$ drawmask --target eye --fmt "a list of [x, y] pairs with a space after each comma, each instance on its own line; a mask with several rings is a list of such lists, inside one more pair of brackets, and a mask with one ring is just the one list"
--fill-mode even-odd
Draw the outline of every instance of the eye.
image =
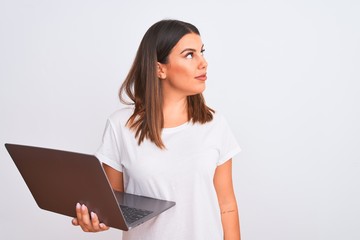
[[194, 54], [193, 52], [190, 52], [186, 54], [185, 57], [185, 58], [190, 59], [192, 59]]
[[204, 55], [205, 49], [202, 49], [200, 52], [202, 56]]

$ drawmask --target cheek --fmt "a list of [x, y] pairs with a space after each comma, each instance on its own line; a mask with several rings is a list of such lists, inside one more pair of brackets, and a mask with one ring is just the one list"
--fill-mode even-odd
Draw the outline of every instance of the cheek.
[[195, 74], [193, 69], [185, 64], [177, 64], [176, 66], [172, 66], [169, 76], [170, 78], [180, 80], [186, 81], [190, 79], [194, 78], [194, 74]]

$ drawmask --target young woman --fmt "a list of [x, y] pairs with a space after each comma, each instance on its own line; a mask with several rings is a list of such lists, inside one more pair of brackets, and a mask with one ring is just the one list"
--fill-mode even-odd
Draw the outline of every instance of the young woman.
[[[222, 239], [240, 240], [240, 232], [238, 210], [232, 180], [232, 157], [238, 153], [240, 149], [223, 116], [206, 106], [202, 93], [205, 89], [206, 76], [208, 65], [203, 55], [205, 50], [198, 29], [189, 23], [176, 20], [164, 20], [156, 23], [148, 29], [142, 40], [132, 67], [120, 90], [120, 99], [130, 106], [119, 110], [109, 117], [104, 134], [102, 144], [95, 155], [103, 162], [105, 171], [114, 190], [174, 201], [176, 205], [153, 219], [129, 231], [123, 233], [123, 239], [142, 240], [217, 240]], [[76, 207], [77, 218], [73, 219], [73, 225], [79, 225], [85, 232], [95, 232], [109, 229], [104, 224], [100, 223], [95, 213], [89, 213], [85, 205]], [[124, 94], [130, 99], [125, 101]]]

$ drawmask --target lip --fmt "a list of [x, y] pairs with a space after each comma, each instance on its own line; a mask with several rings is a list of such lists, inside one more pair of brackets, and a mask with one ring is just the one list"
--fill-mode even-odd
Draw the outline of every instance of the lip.
[[207, 80], [207, 74], [206, 73], [195, 77], [198, 81], [199, 80], [203, 81]]

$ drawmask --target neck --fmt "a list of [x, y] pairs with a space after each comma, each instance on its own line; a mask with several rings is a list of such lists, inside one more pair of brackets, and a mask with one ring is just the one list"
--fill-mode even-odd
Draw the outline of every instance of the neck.
[[177, 98], [164, 97], [163, 106], [164, 126], [164, 128], [169, 128], [178, 126], [188, 121], [187, 102], [187, 97]]

